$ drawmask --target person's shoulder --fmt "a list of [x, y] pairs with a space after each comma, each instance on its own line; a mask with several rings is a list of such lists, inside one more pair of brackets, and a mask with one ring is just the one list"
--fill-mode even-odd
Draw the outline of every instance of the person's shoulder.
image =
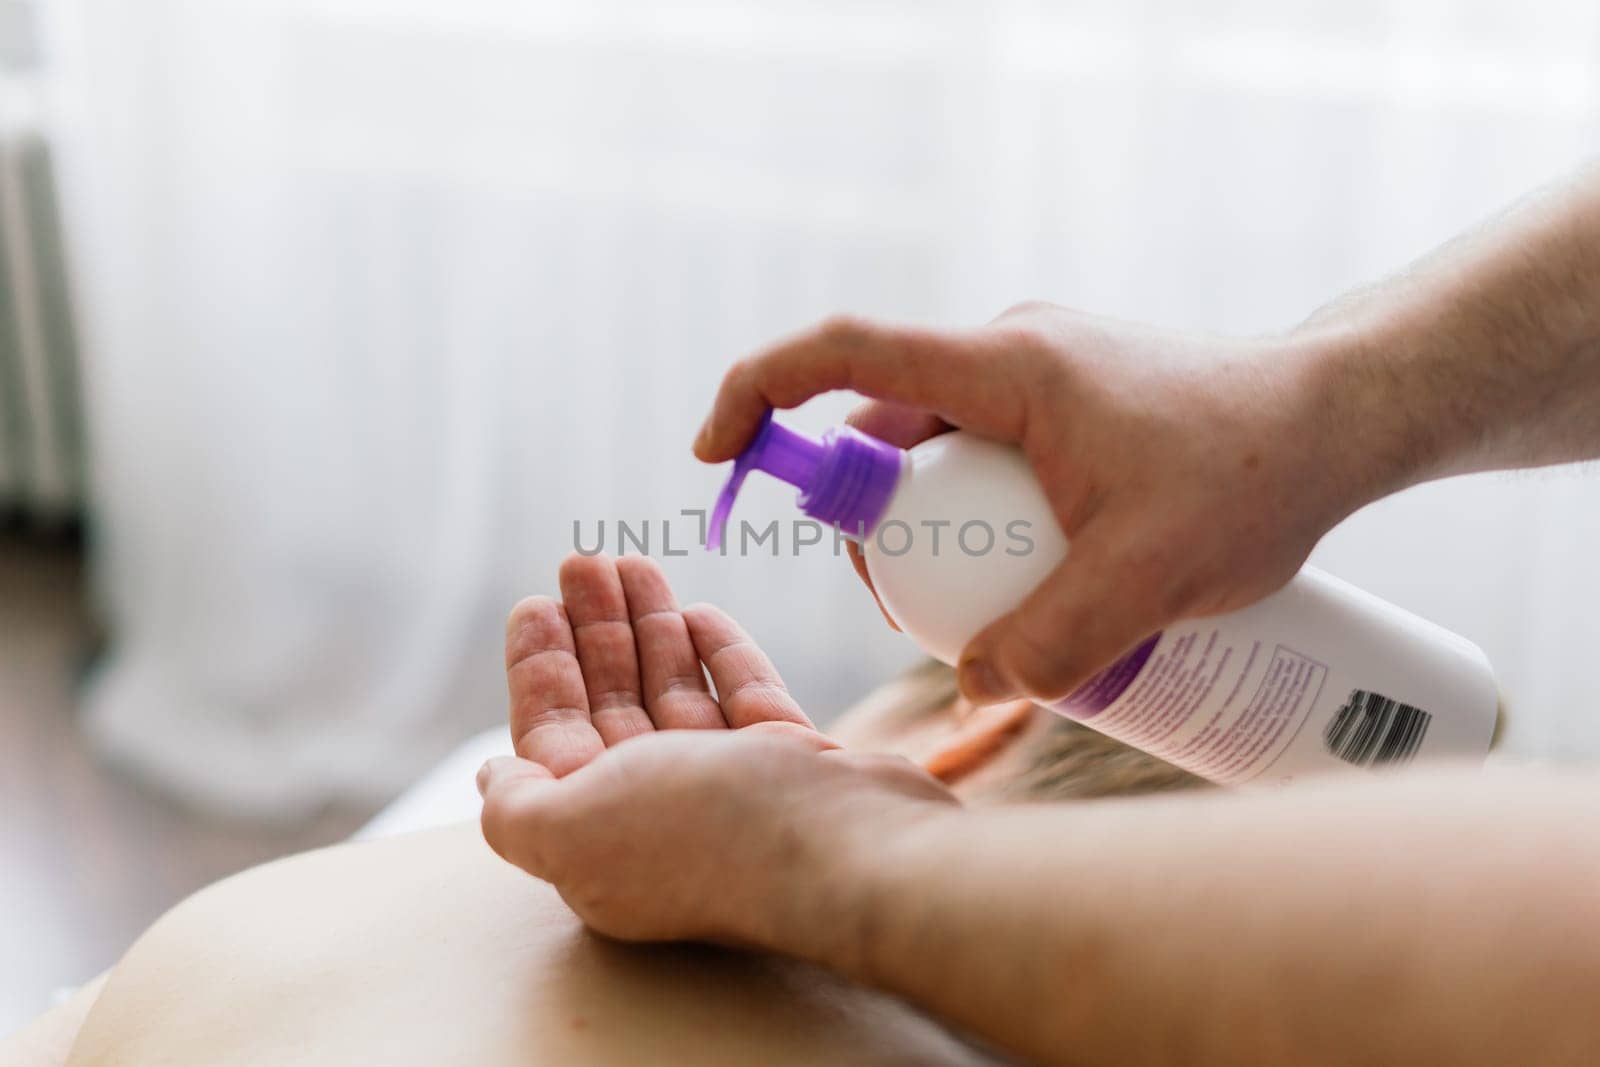
[[463, 895], [488, 883], [539, 895], [539, 887], [490, 853], [474, 823], [377, 840], [339, 844], [284, 857], [240, 872], [201, 889], [170, 908], [145, 931], [113, 967], [102, 993], [85, 1020], [68, 1063], [78, 1065], [172, 1062], [173, 1047], [201, 1047], [214, 1033], [257, 1025], [265, 1014], [291, 1010], [298, 992], [310, 986], [305, 977], [319, 970], [343, 974], [365, 953], [368, 940], [381, 935], [398, 899], [420, 895], [444, 896], [451, 874]]
[[73, 991], [70, 995], [21, 1028], [0, 1039], [0, 1067], [63, 1067], [86, 1015], [95, 1002], [107, 977], [102, 974]]

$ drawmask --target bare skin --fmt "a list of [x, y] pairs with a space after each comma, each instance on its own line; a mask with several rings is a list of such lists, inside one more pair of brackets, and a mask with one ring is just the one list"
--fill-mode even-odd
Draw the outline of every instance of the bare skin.
[[[1591, 1006], [1600, 1001], [1600, 844], [1592, 830], [1600, 799], [1595, 778], [1568, 772], [1489, 775], [1447, 768], [1382, 779], [1352, 777], [1293, 789], [975, 813], [903, 766], [852, 762], [806, 736], [740, 733], [640, 737], [556, 779], [533, 748], [484, 768], [484, 834], [498, 853], [554, 884], [586, 923], [619, 937], [748, 943], [815, 961], [896, 992], [1033, 1060], [1064, 1063], [1588, 1062], [1598, 1039]], [[1388, 492], [1447, 474], [1600, 457], [1600, 174], [1592, 173], [1530, 201], [1391, 282], [1337, 304], [1287, 336], [1242, 341], [1181, 337], [1035, 304], [979, 330], [947, 333], [840, 319], [734, 366], [695, 445], [707, 462], [733, 458], [768, 406], [792, 407], [823, 391], [851, 388], [875, 400], [857, 422], [901, 445], [954, 425], [1022, 446], [1073, 545], [1069, 560], [1016, 611], [979, 634], [962, 656], [961, 687], [978, 704], [1020, 694], [1056, 699], [1143, 636], [1177, 618], [1237, 608], [1281, 586], [1335, 521]]]
[[896, 999], [862, 989], [816, 966], [764, 954], [729, 952], [705, 946], [625, 946], [587, 931], [550, 887], [500, 862], [469, 823], [396, 838], [324, 849], [261, 866], [207, 888], [160, 919], [119, 962], [64, 1059], [21, 1060], [26, 1067], [163, 1065], [309, 1067], [468, 1064], [478, 1067], [567, 1067], [626, 1064], [858, 1063], [980, 1065], [993, 1060]]
[[[714, 606], [698, 604], [681, 611], [659, 567], [645, 557], [570, 556], [560, 569], [561, 600], [541, 595], [519, 602], [508, 621], [506, 658], [512, 738], [517, 749], [558, 777], [587, 763], [611, 744], [660, 729], [721, 730], [765, 723], [815, 734], [814, 726], [788, 693], [772, 665], [737, 624]], [[719, 696], [713, 696], [701, 664], [707, 664]]]
[[100, 995], [107, 977], [102, 974], [79, 988], [67, 999], [51, 1008], [24, 1027], [0, 1040], [0, 1067], [60, 1067], [65, 1064], [85, 1018]]
[[818, 962], [848, 977], [889, 990], [1033, 1062], [1068, 1064], [1590, 1063], [1597, 1036], [1592, 1007], [1600, 998], [1600, 844], [1591, 830], [1600, 811], [1600, 782], [1573, 774], [1490, 774], [1444, 769], [1376, 782], [1345, 777], [1276, 793], [1256, 791], [980, 810], [964, 808], [898, 767], [853, 764], [800, 738], [743, 731], [700, 737], [671, 732], [629, 742], [558, 782], [517, 759], [491, 763], [483, 774], [485, 837], [504, 857], [553, 884], [586, 924], [619, 938], [745, 944]]
[[[628, 762], [596, 759], [613, 746], [632, 751], [639, 741], [660, 741], [649, 751], [680, 752], [691, 766], [704, 745], [736, 732], [830, 754], [829, 764], [894, 782], [911, 793], [941, 802], [953, 802], [953, 794], [927, 771], [904, 758], [845, 750], [817, 730], [788, 692], [771, 661], [732, 618], [709, 604], [680, 609], [658, 566], [644, 557], [571, 556], [560, 569], [561, 601], [535, 596], [518, 603], [508, 622], [506, 655], [511, 727], [519, 778], [526, 781], [617, 775], [613, 788], [627, 790]], [[724, 834], [743, 865], [782, 867], [793, 843], [782, 836], [763, 839], [762, 819], [749, 820], [746, 801], [730, 796], [696, 813], [696, 818], [717, 817], [708, 834]], [[708, 866], [695, 878], [675, 878], [672, 892], [714, 901], [740, 892], [742, 879]], [[586, 898], [610, 897], [614, 915], [624, 916], [632, 906], [617, 894], [647, 896], [653, 891], [648, 884], [586, 884]], [[680, 931], [676, 937], [744, 944], [740, 937], [718, 937], [708, 928]], [[654, 851], [668, 843], [665, 836], [629, 842], [627, 850]], [[596, 831], [591, 838], [605, 849], [623, 847], [620, 839]], [[542, 834], [527, 834], [521, 848], [538, 851]], [[671, 867], [672, 855], [663, 851], [654, 858], [661, 867]], [[742, 900], [739, 908], [759, 908], [758, 900]], [[601, 853], [575, 863], [605, 862]], [[629, 937], [627, 928], [606, 930], [615, 936]], [[581, 916], [585, 909], [568, 899]]]

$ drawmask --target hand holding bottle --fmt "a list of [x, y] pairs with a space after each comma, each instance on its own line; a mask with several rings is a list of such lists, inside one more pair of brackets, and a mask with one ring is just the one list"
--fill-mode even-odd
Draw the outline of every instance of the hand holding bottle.
[[994, 700], [1019, 692], [1043, 699], [1058, 698], [1147, 634], [1177, 618], [1221, 613], [1254, 602], [1290, 579], [1321, 535], [1356, 508], [1407, 485], [1450, 474], [1577, 461], [1600, 456], [1600, 298], [1600, 168], [1526, 199], [1496, 221], [1447, 245], [1397, 278], [1337, 300], [1289, 335], [1248, 340], [1173, 334], [1037, 304], [1019, 306], [978, 331], [931, 331], [836, 319], [732, 367], [694, 450], [709, 463], [733, 458], [746, 445], [768, 407], [790, 408], [825, 390], [852, 389], [876, 401], [856, 414], [858, 427], [903, 448], [952, 425], [1022, 447], [1072, 547], [1062, 566], [1016, 610], [978, 634], [962, 657], [962, 686], [973, 699]]
[[1165, 333], [1044, 305], [1023, 305], [974, 332], [898, 328], [850, 319], [834, 320], [732, 367], [694, 449], [708, 463], [734, 458], [747, 444], [768, 407], [791, 408], [822, 392], [849, 388], [874, 399], [851, 419], [859, 429], [903, 448], [954, 426], [1022, 447], [1072, 548], [1065, 561], [1013, 612], [977, 634], [961, 656], [961, 684], [968, 697], [986, 703], [1019, 694], [1057, 700], [1142, 638], [1178, 618], [1223, 613], [1251, 603], [1287, 583], [1328, 528], [1388, 487], [1381, 466], [1359, 462], [1315, 374], [1324, 339], [1312, 332], [1283, 339], [1239, 341]]

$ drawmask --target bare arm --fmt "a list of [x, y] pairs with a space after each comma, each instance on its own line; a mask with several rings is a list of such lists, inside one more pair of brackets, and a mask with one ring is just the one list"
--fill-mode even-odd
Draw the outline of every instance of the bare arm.
[[1329, 424], [1321, 429], [1352, 447], [1367, 449], [1371, 482], [1364, 490], [1371, 497], [1431, 478], [1474, 471], [1552, 464], [1600, 457], [1600, 237], [1600, 167], [1527, 199], [1500, 217], [1450, 243], [1403, 274], [1337, 302], [1315, 315], [1300, 331], [1311, 342], [1306, 353], [1307, 382], [1313, 392], [1328, 399]]
[[1573, 775], [1437, 770], [1384, 781], [1356, 775], [1290, 789], [979, 811], [954, 806], [910, 766], [747, 733], [698, 736], [665, 733], [626, 743], [559, 782], [523, 761], [494, 762], [484, 771], [484, 834], [501, 855], [553, 883], [583, 919], [603, 932], [630, 939], [698, 938], [752, 945], [812, 960], [899, 995], [1031, 1060], [1058, 1064], [1587, 1063], [1598, 1038], [1592, 1005], [1600, 1002], [1600, 840], [1591, 829], [1600, 806], [1600, 781]]
[[1276, 795], [1256, 793], [942, 815], [892, 843], [878, 842], [851, 879], [865, 886], [861, 943], [832, 948], [845, 972], [903, 995], [1033, 1058], [1055, 1063], [1584, 1063], [1600, 1038], [1592, 1008], [1600, 999], [1600, 845], [1590, 830], [1600, 796], [1593, 780], [1519, 777], [1487, 784], [1479, 774], [1440, 775], [1377, 785], [1348, 780]]

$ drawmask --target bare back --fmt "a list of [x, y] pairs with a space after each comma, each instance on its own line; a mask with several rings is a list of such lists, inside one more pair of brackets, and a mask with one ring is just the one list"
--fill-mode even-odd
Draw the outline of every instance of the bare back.
[[472, 1063], [476, 1065], [746, 1063], [974, 1064], [991, 1060], [894, 998], [853, 986], [807, 964], [699, 946], [640, 946], [612, 943], [587, 932], [550, 887], [502, 863], [485, 847], [475, 826], [461, 826], [377, 842], [331, 848], [255, 868], [194, 895], [157, 922], [118, 964], [83, 1025], [68, 1063], [77, 1067], [147, 1064], [288, 1065]]

